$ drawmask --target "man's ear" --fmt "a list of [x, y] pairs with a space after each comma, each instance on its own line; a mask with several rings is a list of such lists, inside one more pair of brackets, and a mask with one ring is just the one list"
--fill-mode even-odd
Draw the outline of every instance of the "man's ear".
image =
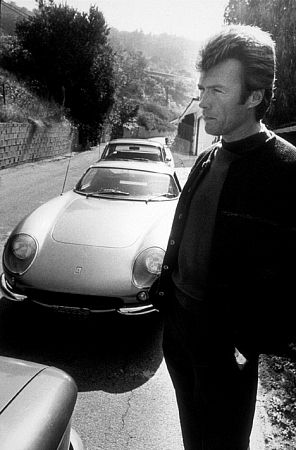
[[251, 92], [250, 96], [248, 97], [246, 103], [248, 108], [253, 108], [259, 105], [262, 101], [264, 96], [265, 90], [263, 89], [259, 89]]

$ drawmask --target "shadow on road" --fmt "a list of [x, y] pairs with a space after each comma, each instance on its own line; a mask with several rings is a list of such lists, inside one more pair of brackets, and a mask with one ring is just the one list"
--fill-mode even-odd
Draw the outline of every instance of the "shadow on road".
[[55, 366], [68, 372], [76, 381], [79, 391], [89, 391], [100, 390], [112, 393], [120, 393], [130, 391], [140, 386], [149, 380], [157, 370], [162, 360], [162, 355], [160, 341], [162, 330], [162, 323], [157, 313], [148, 316], [130, 317], [124, 317], [116, 315], [97, 315], [87, 319], [82, 319], [58, 314], [19, 304], [10, 304], [3, 297], [0, 301], [0, 355], [18, 358]]

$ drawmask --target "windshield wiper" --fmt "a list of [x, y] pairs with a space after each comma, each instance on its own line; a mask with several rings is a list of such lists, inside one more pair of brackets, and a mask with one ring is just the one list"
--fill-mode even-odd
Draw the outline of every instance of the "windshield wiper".
[[128, 196], [131, 194], [128, 192], [119, 190], [110, 188], [103, 188], [105, 189], [101, 189], [91, 194], [97, 195], [102, 194], [122, 195], [124, 195]]
[[172, 193], [164, 192], [166, 193], [157, 194], [150, 197], [145, 201], [149, 202], [147, 201], [153, 201], [155, 199], [163, 197], [168, 198], [176, 198], [176, 195]]
[[107, 189], [102, 189], [97, 191], [91, 192], [87, 192], [75, 189], [74, 191], [77, 193], [84, 195], [87, 197], [95, 197], [99, 196], [103, 194], [112, 195], [118, 195], [129, 196], [130, 194], [129, 192], [113, 189], [109, 189], [105, 188]]

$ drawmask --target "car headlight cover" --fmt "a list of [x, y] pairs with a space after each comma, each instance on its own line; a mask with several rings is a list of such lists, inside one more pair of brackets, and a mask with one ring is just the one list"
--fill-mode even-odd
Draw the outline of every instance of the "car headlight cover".
[[164, 255], [164, 250], [158, 247], [151, 247], [141, 252], [137, 257], [134, 264], [133, 271], [133, 282], [135, 286], [139, 288], [150, 287], [150, 286], [158, 275], [160, 274], [162, 266]]
[[24, 233], [20, 233], [10, 237], [5, 247], [3, 257], [3, 261], [5, 266], [9, 271], [13, 273], [22, 274], [29, 268], [32, 263], [37, 252], [37, 243], [34, 238], [29, 235]]

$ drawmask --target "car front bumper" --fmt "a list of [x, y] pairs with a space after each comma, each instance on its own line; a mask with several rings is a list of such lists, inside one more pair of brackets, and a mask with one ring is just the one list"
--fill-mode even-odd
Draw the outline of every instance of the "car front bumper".
[[90, 307], [76, 306], [67, 304], [67, 305], [51, 303], [45, 302], [29, 296], [15, 292], [12, 287], [8, 284], [4, 273], [2, 273], [0, 280], [0, 291], [3, 297], [10, 301], [22, 303], [23, 302], [31, 302], [50, 309], [55, 310], [62, 313], [66, 313], [75, 315], [86, 316], [93, 313], [100, 313], [115, 312], [121, 315], [131, 316], [138, 315], [142, 315], [157, 311], [152, 304], [134, 305], [130, 306], [126, 305], [114, 307], [97, 308], [94, 306]]

